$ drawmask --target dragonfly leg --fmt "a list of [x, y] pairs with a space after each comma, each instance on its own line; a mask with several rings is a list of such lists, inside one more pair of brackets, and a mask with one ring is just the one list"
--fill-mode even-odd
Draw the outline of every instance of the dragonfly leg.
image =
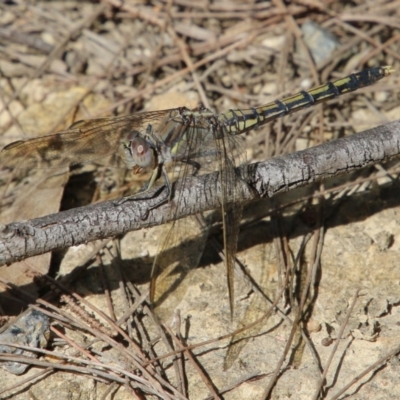
[[147, 201], [159, 196], [164, 189], [164, 187], [162, 187], [149, 197], [138, 197], [138, 196], [147, 192], [152, 188], [154, 184], [159, 178], [162, 174], [164, 180], [167, 191], [166, 196], [158, 201], [153, 205], [147, 209], [145, 213], [141, 218], [143, 220], [147, 219], [148, 215], [150, 211], [171, 200], [172, 191], [169, 179], [167, 173], [163, 164], [159, 164], [154, 170], [151, 177], [143, 189], [133, 195], [125, 197], [114, 202], [115, 205], [120, 205], [128, 201]]
[[[167, 201], [169, 202], [171, 199], [172, 193], [171, 186], [165, 166], [162, 164], [159, 165], [160, 170], [159, 173], [162, 174], [165, 184], [166, 190], [167, 188], [167, 193], [166, 197], [158, 202], [154, 205], [149, 208], [149, 211], [163, 204]], [[151, 188], [149, 186], [149, 188], [147, 190]]]
[[183, 159], [178, 162], [180, 162], [186, 164], [187, 164], [193, 167], [194, 171], [191, 175], [192, 176], [196, 176], [200, 170], [201, 169], [201, 165], [200, 163], [193, 160], [187, 159]]

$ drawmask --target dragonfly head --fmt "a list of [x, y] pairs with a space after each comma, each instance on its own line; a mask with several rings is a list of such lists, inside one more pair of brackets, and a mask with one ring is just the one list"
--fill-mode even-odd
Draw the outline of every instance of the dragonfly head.
[[156, 164], [157, 164], [156, 153], [154, 149], [148, 141], [141, 137], [139, 132], [135, 131], [130, 133], [126, 137], [122, 144], [122, 150], [120, 154], [123, 160], [129, 168], [139, 167], [144, 169], [151, 168], [155, 168]]

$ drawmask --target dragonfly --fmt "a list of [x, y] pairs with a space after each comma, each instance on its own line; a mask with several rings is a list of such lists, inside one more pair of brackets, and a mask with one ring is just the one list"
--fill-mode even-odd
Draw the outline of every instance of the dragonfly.
[[[234, 305], [234, 291], [233, 274], [242, 203], [242, 196], [235, 188], [235, 182], [243, 177], [238, 175], [236, 167], [245, 162], [243, 143], [239, 135], [277, 118], [372, 84], [394, 72], [390, 66], [384, 66], [366, 69], [307, 91], [301, 91], [294, 95], [256, 107], [245, 109], [233, 109], [219, 114], [201, 106], [192, 110], [183, 107], [151, 112], [142, 112], [126, 116], [95, 119], [76, 122], [68, 130], [24, 141], [17, 141], [4, 147], [0, 154], [0, 167], [32, 169], [41, 168], [60, 168], [82, 163], [92, 162], [109, 165], [109, 158], [117, 154], [135, 174], [145, 170], [151, 174], [149, 179], [142, 191], [146, 191], [152, 188], [161, 177], [166, 189], [166, 194], [153, 208], [163, 203], [171, 201], [173, 197], [173, 190], [170, 165], [181, 165], [176, 174], [178, 184], [185, 186], [187, 177], [209, 170], [218, 170], [221, 189], [220, 200], [222, 205], [223, 235], [223, 244], [228, 284], [229, 302], [232, 316]], [[151, 281], [151, 297], [153, 297], [158, 265], [157, 256], [154, 262]], [[181, 199], [173, 199], [177, 210], [185, 205]], [[163, 246], [173, 237], [173, 232], [169, 231]]]

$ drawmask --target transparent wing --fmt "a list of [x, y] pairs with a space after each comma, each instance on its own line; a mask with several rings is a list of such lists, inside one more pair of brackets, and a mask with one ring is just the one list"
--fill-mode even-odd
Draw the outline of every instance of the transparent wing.
[[187, 291], [193, 283], [194, 279], [198, 282], [197, 268], [204, 250], [208, 235], [208, 227], [203, 227], [197, 223], [196, 217], [192, 216], [187, 218], [176, 221], [166, 225], [162, 235], [162, 244], [157, 253], [155, 261], [156, 269], [151, 283], [152, 299], [152, 303], [159, 318], [165, 323], [169, 322], [178, 305], [181, 301]]
[[[227, 269], [231, 308], [233, 311], [233, 269], [236, 252], [236, 245], [240, 221], [243, 196], [237, 189], [237, 180], [241, 179], [234, 168], [244, 162], [243, 138], [222, 132], [215, 132], [213, 127], [198, 115], [187, 128], [179, 143], [174, 148], [175, 157], [178, 162], [170, 173], [173, 179], [178, 179], [178, 185], [192, 192], [192, 196], [196, 196], [195, 190], [189, 181], [192, 175], [208, 173], [212, 171], [219, 171], [221, 187], [220, 195], [223, 210], [225, 262]], [[165, 318], [167, 309], [172, 312], [171, 306], [162, 308], [162, 303], [171, 296], [181, 297], [186, 290], [185, 280], [189, 279], [193, 271], [197, 266], [202, 255], [208, 234], [208, 227], [202, 223], [205, 219], [191, 217], [182, 221], [178, 221], [171, 224], [154, 263], [154, 274], [152, 282], [152, 299], [158, 310], [158, 314]], [[170, 204], [172, 214], [185, 205], [182, 198], [172, 196], [172, 200]]]
[[144, 135], [148, 124], [157, 127], [175, 110], [164, 110], [157, 112], [147, 112], [121, 117], [114, 117], [81, 121], [74, 124], [68, 130], [45, 136], [12, 143], [4, 148], [0, 153], [0, 166], [11, 168], [60, 168], [78, 163], [91, 162], [106, 163], [105, 158], [119, 151], [120, 144], [133, 129]]

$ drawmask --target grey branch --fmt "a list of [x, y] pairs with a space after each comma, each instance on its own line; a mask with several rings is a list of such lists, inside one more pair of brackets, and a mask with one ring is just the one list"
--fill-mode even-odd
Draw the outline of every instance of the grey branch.
[[[165, 196], [165, 190], [159, 189], [148, 192], [126, 201], [110, 201], [74, 209], [26, 221], [17, 222], [0, 226], [0, 265], [7, 264], [56, 249], [123, 234], [127, 232], [166, 223], [172, 219], [182, 218], [193, 214], [220, 207], [220, 192], [218, 172], [198, 177], [190, 177], [190, 184], [181, 189], [178, 181], [174, 186], [172, 200], [152, 209], [152, 205], [159, 203], [161, 196]], [[278, 193], [334, 176], [352, 171], [373, 164], [389, 160], [400, 156], [400, 121], [395, 121], [348, 137], [330, 142], [302, 151], [274, 158], [264, 162], [256, 163], [237, 169], [245, 179], [236, 181], [239, 189], [245, 202], [256, 198], [271, 197]], [[184, 206], [171, 212], [175, 198], [182, 198]]]

